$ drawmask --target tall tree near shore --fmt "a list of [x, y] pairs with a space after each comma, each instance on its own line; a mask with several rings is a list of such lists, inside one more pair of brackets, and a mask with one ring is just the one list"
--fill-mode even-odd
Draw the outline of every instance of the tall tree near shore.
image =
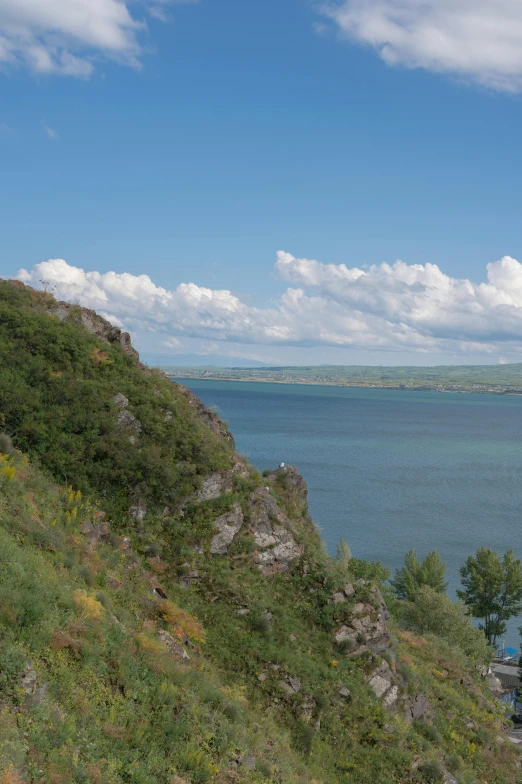
[[478, 550], [475, 557], [470, 555], [460, 570], [463, 590], [458, 590], [457, 594], [469, 608], [473, 617], [482, 620], [480, 627], [491, 645], [495, 646], [497, 638], [506, 631], [506, 623], [509, 619], [517, 616], [522, 610], [522, 562], [515, 558], [513, 550], [507, 551], [502, 558], [498, 553], [483, 547]]
[[396, 570], [395, 576], [391, 583], [399, 599], [413, 601], [418, 590], [423, 586], [427, 586], [438, 593], [444, 593], [448, 587], [445, 578], [446, 565], [442, 561], [439, 554], [435, 551], [431, 551], [421, 563], [413, 549], [412, 548], [405, 557], [405, 565], [400, 569]]

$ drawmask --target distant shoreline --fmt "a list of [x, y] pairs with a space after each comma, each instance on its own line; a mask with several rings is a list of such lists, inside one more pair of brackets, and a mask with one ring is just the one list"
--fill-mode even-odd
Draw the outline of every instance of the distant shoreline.
[[280, 385], [323, 386], [357, 389], [384, 389], [405, 392], [434, 392], [460, 394], [485, 394], [509, 397], [522, 397], [522, 390], [518, 391], [495, 389], [475, 389], [465, 388], [457, 389], [449, 387], [422, 385], [415, 386], [397, 385], [389, 385], [374, 383], [349, 383], [342, 381], [300, 380], [285, 380], [270, 378], [242, 378], [207, 375], [203, 376], [167, 373], [171, 380], [179, 379], [186, 381], [213, 381], [226, 382], [276, 384]]

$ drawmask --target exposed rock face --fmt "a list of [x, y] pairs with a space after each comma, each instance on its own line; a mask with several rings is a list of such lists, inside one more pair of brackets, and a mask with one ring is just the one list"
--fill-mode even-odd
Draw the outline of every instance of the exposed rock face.
[[165, 645], [168, 651], [175, 657], [188, 662], [190, 658], [180, 641], [175, 638], [169, 633], [166, 630], [160, 629], [158, 633], [158, 637]]
[[371, 676], [368, 682], [377, 697], [383, 697], [386, 692], [391, 688], [392, 682], [392, 674], [389, 666], [387, 662], [383, 660], [378, 668]]
[[183, 385], [178, 383], [177, 387], [187, 399], [189, 404], [195, 411], [200, 419], [214, 432], [225, 438], [232, 447], [235, 447], [233, 436], [216, 414], [205, 406], [197, 397], [193, 392]]
[[303, 552], [303, 548], [297, 544], [291, 532], [291, 524], [279, 507], [275, 499], [266, 488], [261, 488], [250, 495], [251, 506], [250, 511], [250, 525], [253, 538], [260, 550], [255, 559], [258, 566], [264, 575], [274, 574], [287, 570], [290, 564], [300, 558]]
[[370, 676], [368, 682], [377, 697], [382, 698], [385, 705], [388, 709], [393, 709], [397, 702], [399, 694], [399, 689], [395, 681], [395, 677], [387, 661], [381, 660], [379, 666]]
[[227, 489], [225, 476], [221, 473], [212, 473], [205, 478], [201, 488], [197, 494], [196, 499], [199, 502], [214, 499], [220, 496]]
[[[301, 686], [301, 681], [297, 678], [290, 678], [290, 677], [280, 681], [280, 686], [287, 694], [291, 695], [299, 693]], [[314, 705], [315, 707], [315, 700]]]
[[119, 328], [114, 326], [108, 321], [92, 310], [62, 301], [57, 301], [51, 309], [50, 312], [62, 321], [70, 320], [76, 322], [80, 322], [87, 330], [106, 342], [111, 344], [118, 343], [124, 352], [139, 362], [139, 357], [138, 353], [133, 347], [129, 333], [123, 331]]
[[214, 526], [218, 529], [218, 533], [211, 539], [210, 551], [212, 554], [225, 555], [236, 534], [240, 531], [244, 521], [243, 513], [240, 505], [236, 504], [233, 509], [217, 518], [214, 522]]
[[416, 719], [422, 719], [430, 716], [432, 712], [430, 704], [427, 698], [422, 694], [416, 694], [416, 695], [407, 699], [405, 704], [404, 713], [405, 718], [408, 723], [412, 723]]
[[249, 475], [245, 465], [238, 460], [232, 469], [228, 471], [217, 472], [207, 475], [204, 480], [201, 488], [195, 496], [194, 500], [200, 502], [214, 499], [226, 492], [230, 492], [233, 488], [233, 480], [235, 475], [245, 476]]
[[108, 541], [110, 538], [110, 530], [108, 522], [103, 519], [106, 513], [99, 511], [94, 516], [94, 523], [87, 519], [83, 521], [80, 528], [80, 532], [84, 534], [89, 544], [90, 549], [94, 550], [99, 541]]
[[289, 465], [282, 468], [277, 469], [269, 474], [268, 478], [272, 480], [280, 479], [286, 488], [292, 492], [299, 500], [302, 504], [306, 511], [308, 507], [308, 492], [306, 483], [304, 479], [294, 466]]
[[[356, 655], [371, 649], [377, 652], [382, 652], [390, 647], [391, 641], [386, 622], [389, 617], [388, 611], [380, 590], [375, 585], [371, 590], [370, 597], [373, 603], [363, 602], [358, 602], [350, 609], [350, 619], [337, 630], [335, 638], [338, 643], [345, 642], [351, 642], [351, 654]], [[352, 595], [353, 586], [349, 584], [343, 591], [343, 595]], [[340, 594], [334, 594], [333, 603], [340, 603]], [[367, 585], [366, 581], [359, 581], [356, 585], [363, 587]]]
[[117, 393], [112, 400], [118, 408], [117, 423], [119, 427], [128, 429], [130, 434], [128, 439], [134, 444], [139, 436], [140, 436], [142, 428], [141, 423], [136, 418], [128, 409], [129, 401], [122, 393]]

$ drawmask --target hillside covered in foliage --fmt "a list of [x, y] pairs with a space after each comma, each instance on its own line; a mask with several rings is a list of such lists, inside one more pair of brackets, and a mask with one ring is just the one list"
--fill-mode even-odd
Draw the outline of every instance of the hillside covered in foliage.
[[452, 635], [421, 634], [413, 606], [407, 615], [388, 587], [386, 569], [342, 554], [336, 561], [327, 555], [307, 510], [306, 485], [294, 468], [258, 474], [237, 452], [227, 428], [187, 390], [141, 364], [126, 335], [92, 312], [15, 283], [0, 282], [0, 784], [181, 784], [263, 782], [333, 784], [378, 784], [436, 782], [468, 784], [509, 784], [522, 781], [520, 754], [506, 739], [507, 720], [484, 679], [488, 650], [467, 619], [456, 619]]

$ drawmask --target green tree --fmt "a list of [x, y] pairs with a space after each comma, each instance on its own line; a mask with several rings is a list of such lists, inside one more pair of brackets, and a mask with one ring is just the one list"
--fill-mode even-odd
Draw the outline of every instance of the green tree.
[[344, 567], [347, 567], [352, 558], [352, 553], [350, 548], [348, 544], [344, 538], [342, 538], [339, 543], [337, 547], [337, 562]]
[[400, 611], [401, 621], [408, 628], [420, 634], [432, 634], [459, 648], [474, 662], [484, 664], [491, 660], [491, 649], [481, 631], [473, 626], [469, 613], [464, 603], [460, 601], [454, 603], [446, 593], [441, 593], [426, 585], [420, 587], [416, 592], [414, 601], [401, 602]]
[[505, 633], [507, 620], [518, 615], [522, 610], [522, 562], [515, 558], [513, 550], [507, 551], [502, 558], [498, 553], [483, 547], [478, 550], [475, 556], [470, 556], [460, 570], [463, 590], [456, 591], [458, 595], [470, 609], [472, 616], [482, 621], [481, 626], [489, 643], [495, 647], [497, 637]]
[[428, 586], [438, 593], [444, 593], [448, 587], [445, 578], [446, 566], [442, 561], [439, 554], [435, 551], [430, 552], [421, 563], [413, 549], [412, 548], [405, 557], [405, 566], [397, 570], [394, 578], [391, 583], [399, 599], [413, 601], [418, 590], [423, 586]]

